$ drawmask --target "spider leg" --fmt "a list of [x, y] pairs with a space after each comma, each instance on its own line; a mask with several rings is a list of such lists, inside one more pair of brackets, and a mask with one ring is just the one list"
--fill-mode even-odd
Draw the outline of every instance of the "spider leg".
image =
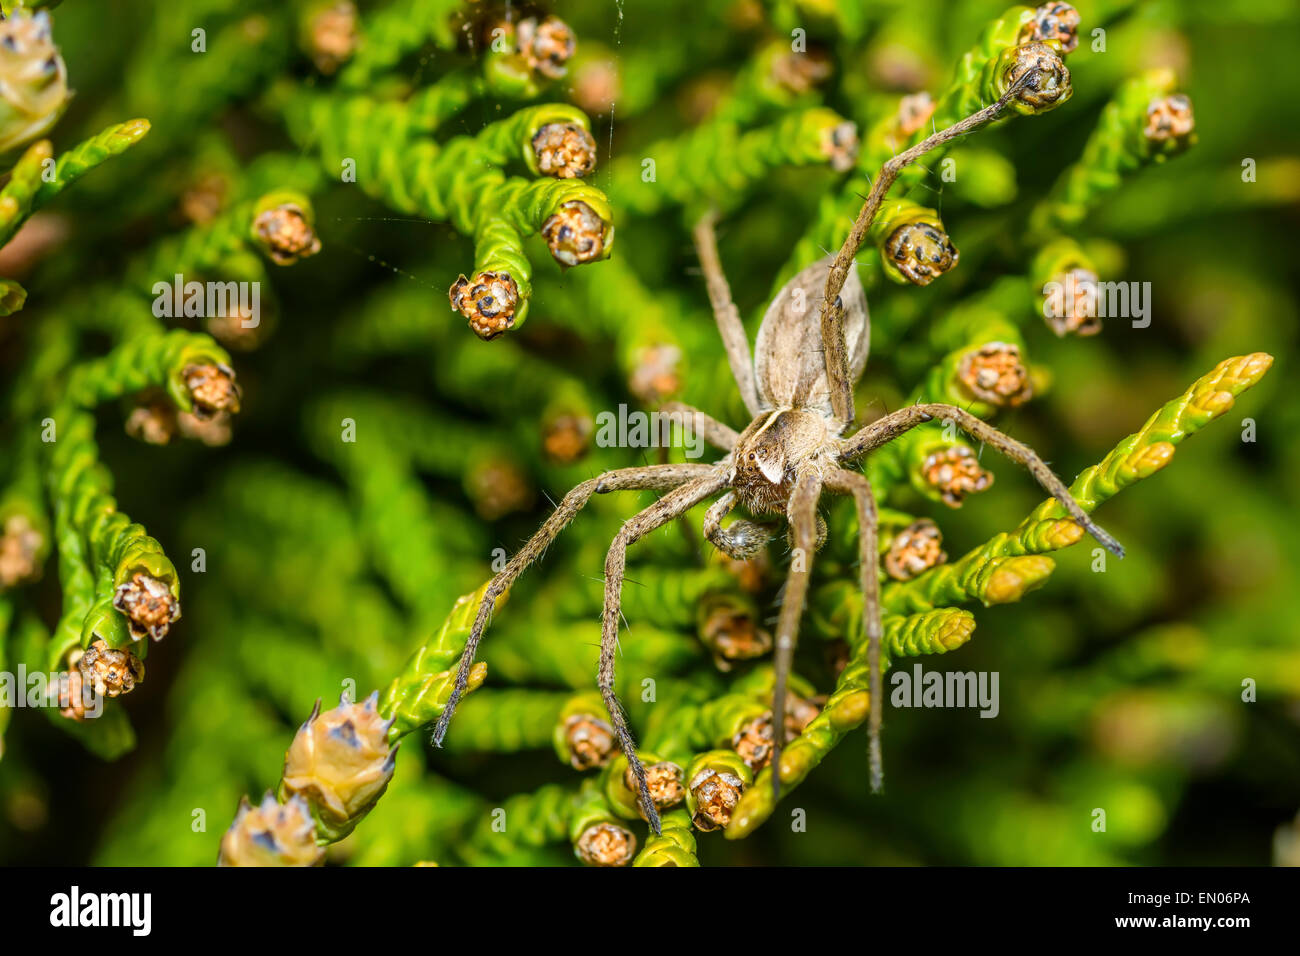
[[642, 807], [655, 834], [660, 834], [659, 816], [648, 789], [643, 765], [639, 757], [621, 705], [615, 693], [615, 669], [622, 588], [628, 546], [650, 532], [686, 512], [696, 504], [726, 486], [727, 478], [725, 470], [714, 467], [710, 472], [681, 485], [624, 523], [611, 544], [605, 562], [605, 589], [598, 677], [599, 688], [623, 752], [637, 782]]
[[834, 260], [828, 274], [822, 313], [823, 329], [826, 322], [826, 314], [832, 308], [847, 278], [850, 267], [865, 239], [886, 194], [904, 168], [932, 150], [997, 118], [1023, 86], [1023, 82], [1009, 88], [996, 102], [935, 133], [921, 142], [892, 157], [884, 163], [874, 179], [871, 189], [846, 239]]
[[694, 239], [698, 256], [706, 281], [708, 295], [733, 375], [745, 406], [751, 416], [757, 416], [760, 409], [750, 345], [737, 308], [732, 300], [730, 288], [722, 268], [717, 246], [715, 229], [716, 213], [710, 213], [699, 220], [694, 229]]
[[696, 464], [666, 464], [627, 468], [608, 472], [577, 485], [561, 501], [556, 509], [540, 528], [493, 579], [485, 591], [464, 649], [451, 695], [435, 727], [432, 742], [440, 747], [459, 701], [465, 691], [478, 646], [496, 602], [522, 573], [545, 552], [547, 548], [594, 494], [622, 490], [659, 490], [672, 489], [714, 471], [715, 465], [700, 463]]
[[849, 357], [846, 340], [844, 304], [837, 291], [835, 300], [821, 309], [821, 334], [833, 415], [844, 427], [852, 422], [855, 417], [853, 394], [853, 385], [849, 369]]
[[773, 694], [773, 754], [771, 763], [774, 800], [779, 798], [781, 757], [784, 744], [784, 724], [788, 676], [791, 669], [801, 616], [804, 607], [817, 540], [817, 507], [822, 489], [822, 476], [814, 469], [805, 472], [797, 478], [787, 505], [787, 517], [792, 528], [795, 551], [784, 589], [778, 623], [775, 656], [775, 676]]
[[864, 243], [884, 197], [903, 169], [928, 152], [996, 118], [1019, 90], [1014, 85], [995, 103], [934, 134], [912, 147], [892, 157], [883, 164], [846, 239], [834, 259], [828, 272], [820, 315], [821, 333], [833, 412], [845, 426], [854, 419], [852, 385], [848, 371], [848, 357], [840, 295], [858, 251]]
[[1101, 544], [1118, 557], [1124, 557], [1124, 549], [1116, 539], [1097, 524], [1072, 496], [1068, 489], [1036, 452], [965, 410], [948, 404], [929, 403], [910, 406], [887, 415], [860, 430], [841, 444], [841, 462], [849, 462], [890, 441], [920, 424], [936, 419], [952, 421], [967, 434], [988, 445], [1027, 469], [1048, 494], [1056, 498], [1076, 522]]
[[879, 589], [878, 562], [878, 516], [875, 498], [868, 478], [859, 472], [836, 468], [828, 474], [827, 487], [833, 491], [851, 495], [854, 499], [858, 515], [861, 586], [864, 602], [864, 623], [868, 646], [868, 664], [870, 675], [869, 755], [871, 792], [880, 792], [883, 786], [883, 765], [880, 737], [883, 704], [880, 647], [883, 635]]
[[743, 520], [734, 522], [724, 530], [720, 521], [735, 507], [737, 500], [735, 492], [729, 492], [708, 509], [703, 521], [703, 532], [707, 540], [721, 551], [734, 559], [743, 561], [753, 558], [771, 537], [762, 526], [754, 522]]
[[679, 423], [685, 428], [690, 428], [710, 444], [725, 451], [732, 451], [739, 439], [739, 434], [731, 428], [694, 407], [678, 402], [667, 402], [660, 407], [659, 412], [671, 421]]

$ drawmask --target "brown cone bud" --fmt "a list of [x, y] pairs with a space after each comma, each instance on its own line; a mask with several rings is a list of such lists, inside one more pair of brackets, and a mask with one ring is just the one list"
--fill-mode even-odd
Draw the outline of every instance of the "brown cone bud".
[[1148, 105], [1144, 135], [1148, 140], [1159, 143], [1172, 142], [1181, 144], [1187, 141], [1195, 130], [1195, 123], [1191, 100], [1186, 94], [1176, 93], [1168, 96], [1157, 98]]
[[43, 11], [34, 14], [19, 9], [0, 22], [0, 153], [7, 152], [32, 141], [50, 129], [61, 115], [69, 100], [65, 63], [53, 42], [49, 12]]
[[242, 798], [236, 818], [221, 840], [218, 866], [270, 867], [275, 866], [317, 866], [323, 863], [326, 851], [316, 843], [315, 825], [306, 802], [300, 797], [294, 797], [282, 805], [268, 792], [258, 807], [253, 807], [246, 797]]
[[600, 258], [604, 249], [606, 223], [587, 203], [578, 199], [564, 203], [543, 225], [542, 233], [554, 258], [564, 266], [573, 266], [593, 261]]
[[467, 319], [472, 330], [482, 339], [489, 340], [506, 331], [514, 325], [519, 301], [518, 287], [514, 279], [506, 272], [483, 271], [475, 274], [472, 281], [463, 275], [459, 276], [449, 289], [449, 299], [452, 309], [459, 312]]
[[575, 714], [568, 717], [565, 723], [565, 740], [571, 766], [580, 771], [603, 766], [611, 759], [617, 747], [613, 727], [605, 721], [591, 714]]
[[680, 368], [683, 355], [681, 348], [671, 344], [660, 344], [643, 348], [638, 351], [633, 370], [629, 378], [629, 390], [644, 402], [654, 404], [677, 394], [682, 386]]
[[582, 458], [589, 451], [594, 428], [594, 423], [590, 416], [583, 414], [558, 414], [545, 423], [543, 429], [543, 450], [549, 460], [561, 464], [570, 464]]
[[1085, 268], [1076, 268], [1053, 277], [1049, 292], [1045, 295], [1044, 312], [1046, 323], [1059, 338], [1072, 333], [1082, 337], [1094, 335], [1102, 330], [1102, 321], [1099, 314], [1097, 298], [1099, 280], [1097, 274]]
[[904, 581], [912, 579], [927, 570], [946, 561], [947, 555], [942, 549], [942, 535], [937, 525], [931, 519], [918, 519], [896, 534], [892, 540], [884, 560], [886, 571], [895, 580]]
[[[756, 774], [770, 762], [773, 752], [773, 713], [769, 710], [741, 725], [732, 740], [732, 747], [745, 763]], [[784, 721], [785, 726], [784, 743], [788, 744], [799, 736], [803, 731], [820, 713], [820, 707], [815, 703], [792, 693], [787, 693]]]
[[40, 572], [38, 558], [45, 544], [44, 537], [24, 514], [14, 513], [6, 518], [0, 532], [0, 590], [11, 588], [34, 579]]
[[137, 571], [132, 577], [117, 588], [112, 605], [126, 617], [132, 640], [140, 640], [147, 636], [155, 641], [161, 640], [167, 633], [171, 624], [180, 617], [180, 605], [168, 586], [150, 575]]
[[859, 146], [856, 124], [846, 121], [823, 130], [821, 140], [821, 149], [832, 169], [838, 172], [843, 172], [852, 168], [856, 160]]
[[192, 414], [201, 419], [210, 419], [223, 412], [236, 413], [240, 410], [241, 391], [235, 381], [235, 375], [232, 369], [224, 365], [212, 364], [193, 364], [184, 368], [182, 376], [193, 406]]
[[343, 698], [335, 709], [321, 713], [319, 699], [309, 718], [299, 729], [286, 755], [283, 776], [284, 792], [302, 796], [312, 807], [318, 819], [329, 828], [340, 829], [357, 821], [381, 797], [393, 774], [397, 747], [390, 746], [387, 735], [392, 722], [382, 719], [377, 710], [378, 692], [373, 692], [363, 704], [352, 703]]
[[208, 418], [201, 418], [193, 413], [179, 412], [177, 416], [177, 427], [181, 435], [186, 439], [197, 440], [210, 447], [219, 447], [230, 443], [233, 434], [231, 425], [232, 419], [229, 412], [220, 412]]
[[724, 596], [706, 598], [700, 620], [699, 635], [703, 643], [713, 652], [717, 666], [722, 670], [729, 670], [733, 662], [754, 659], [770, 652], [773, 645], [772, 633], [759, 628], [756, 616], [748, 606]]
[[820, 49], [810, 49], [803, 52], [794, 52], [786, 51], [772, 59], [770, 77], [775, 84], [789, 93], [796, 95], [808, 93], [829, 78], [834, 70], [831, 59], [825, 51]]
[[500, 457], [492, 457], [475, 464], [466, 475], [465, 482], [466, 491], [473, 502], [477, 513], [485, 520], [492, 521], [511, 513], [527, 509], [534, 501], [534, 488], [528, 477], [514, 461]]
[[[131, 691], [144, 679], [144, 664], [130, 650], [110, 648], [103, 640], [97, 640], [77, 659], [77, 667], [83, 682], [93, 687], [96, 693], [110, 697], [116, 697]], [[70, 683], [69, 692], [73, 689]]]
[[974, 398], [999, 407], [1016, 407], [1029, 400], [1034, 393], [1028, 370], [1022, 361], [1019, 347], [1010, 343], [993, 342], [967, 353], [962, 359], [958, 372], [959, 381]]
[[201, 176], [182, 193], [179, 203], [180, 214], [190, 222], [197, 225], [203, 225], [212, 221], [223, 210], [230, 187], [229, 179], [225, 175], [217, 173], [209, 173]]
[[624, 866], [631, 862], [636, 853], [637, 843], [635, 836], [631, 831], [612, 823], [602, 822], [588, 827], [580, 836], [575, 846], [576, 855], [584, 864], [592, 866]]
[[768, 764], [772, 756], [774, 741], [772, 713], [769, 711], [744, 723], [732, 738], [732, 747], [750, 769], [757, 773]]
[[752, 594], [757, 594], [763, 590], [770, 570], [770, 561], [765, 547], [752, 557], [740, 559], [720, 553], [720, 559], [725, 569], [735, 577], [742, 590]]
[[788, 693], [786, 702], [785, 715], [786, 739], [787, 743], [798, 737], [821, 712], [821, 707], [815, 701], [804, 698], [792, 693]]
[[590, 174], [596, 166], [596, 142], [588, 130], [576, 123], [549, 123], [540, 127], [533, 137], [531, 143], [539, 170], [542, 174], [561, 179], [581, 178]]
[[[669, 761], [662, 761], [644, 766], [647, 786], [652, 801], [657, 809], [662, 810], [676, 805], [685, 799], [684, 774], [682, 767]], [[631, 767], [625, 769], [623, 781], [626, 788], [633, 793], [638, 793], [639, 789]], [[637, 805], [638, 812], [644, 820], [644, 809], [638, 800]]]
[[1072, 94], [1070, 73], [1060, 56], [1051, 45], [1041, 42], [1029, 42], [1003, 51], [995, 63], [1000, 72], [998, 92], [1016, 88], [1012, 102], [1018, 112], [1030, 114], [1044, 112], [1064, 103]]
[[[77, 721], [84, 721], [86, 717], [86, 684], [79, 669], [74, 666], [70, 670], [59, 674], [57, 689], [59, 712], [62, 717]], [[77, 655], [77, 663], [84, 654]]]
[[925, 286], [957, 264], [959, 253], [945, 232], [928, 221], [907, 222], [894, 230], [885, 241], [884, 252], [896, 269], [910, 282], [919, 286]]
[[574, 103], [588, 115], [594, 115], [607, 112], [618, 100], [621, 93], [620, 67], [616, 59], [601, 59], [586, 60], [576, 71], [572, 81], [571, 97]]
[[992, 485], [995, 476], [980, 466], [975, 452], [965, 446], [953, 446], [929, 455], [925, 460], [922, 471], [926, 483], [939, 492], [943, 502], [951, 507], [960, 507], [966, 495], [983, 491]]
[[321, 248], [321, 243], [309, 222], [304, 211], [298, 204], [289, 202], [275, 206], [260, 213], [254, 221], [254, 232], [275, 264], [286, 266], [317, 253]]
[[1063, 54], [1068, 54], [1077, 49], [1080, 18], [1078, 11], [1069, 3], [1061, 2], [1048, 2], [1036, 8], [1033, 18], [1026, 23], [1022, 29], [1019, 38], [1020, 43], [1048, 41], [1054, 40], [1060, 43]]
[[306, 45], [316, 67], [322, 74], [331, 75], [352, 56], [358, 43], [357, 10], [352, 0], [341, 0], [317, 11], [311, 18], [306, 30]]
[[738, 776], [728, 771], [704, 767], [696, 773], [690, 784], [690, 789], [694, 806], [693, 824], [703, 832], [723, 828], [728, 824], [745, 788], [744, 781]]
[[233, 304], [218, 313], [207, 318], [205, 323], [206, 331], [228, 349], [248, 352], [256, 349], [264, 340], [269, 324], [262, 320], [262, 316], [255, 316], [251, 307]]
[[898, 132], [902, 138], [907, 138], [918, 132], [928, 124], [938, 105], [929, 92], [923, 91], [905, 96], [901, 99], [898, 110], [897, 121]]
[[543, 18], [529, 17], [519, 22], [516, 31], [516, 48], [533, 71], [552, 80], [565, 76], [568, 62], [576, 50], [576, 37], [572, 30], [565, 22], [553, 16]]
[[167, 445], [175, 435], [178, 427], [176, 408], [167, 398], [156, 398], [141, 403], [132, 410], [125, 424], [125, 431], [130, 437], [151, 445]]

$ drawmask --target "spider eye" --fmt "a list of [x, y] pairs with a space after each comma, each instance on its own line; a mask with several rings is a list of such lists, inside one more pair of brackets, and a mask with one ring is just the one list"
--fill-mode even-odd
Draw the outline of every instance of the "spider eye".
[[752, 461], [756, 459], [756, 455], [753, 451], [748, 454], [748, 459]]

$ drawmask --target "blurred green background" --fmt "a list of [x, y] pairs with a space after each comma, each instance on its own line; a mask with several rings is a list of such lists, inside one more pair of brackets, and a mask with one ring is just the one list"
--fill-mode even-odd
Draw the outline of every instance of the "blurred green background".
[[[1270, 864], [1277, 832], [1300, 812], [1300, 441], [1300, 394], [1293, 386], [1297, 322], [1294, 240], [1300, 217], [1300, 12], [1294, 2], [1207, 2], [1080, 3], [1082, 44], [1069, 60], [1076, 94], [1062, 109], [978, 135], [970, 145], [1000, 151], [1015, 169], [1015, 199], [986, 210], [961, 195], [961, 182], [917, 198], [940, 209], [963, 262], [926, 290], [881, 283], [872, 314], [906, 317], [904, 336], [872, 355], [857, 401], [896, 407], [932, 360], [926, 330], [958, 301], [1025, 267], [1004, 243], [1079, 151], [1118, 83], [1146, 65], [1174, 65], [1194, 103], [1199, 143], [1185, 155], [1132, 175], [1086, 224], [1085, 235], [1110, 241], [1111, 277], [1152, 283], [1154, 320], [1143, 330], [1113, 319], [1097, 337], [1056, 339], [1043, 323], [1025, 325], [1029, 354], [1053, 375], [1050, 392], [997, 420], [1070, 478], [1224, 357], [1263, 350], [1277, 357], [1273, 370], [1224, 418], [1180, 448], [1171, 467], [1106, 504], [1098, 518], [1129, 550], [1094, 574], [1089, 544], [1062, 552], [1048, 585], [1018, 604], [978, 610], [974, 639], [928, 667], [1000, 672], [1001, 715], [984, 721], [974, 711], [886, 709], [886, 794], [868, 797], [864, 735], [852, 734], [790, 799], [808, 812], [808, 832], [790, 832], [783, 813], [743, 843], [701, 836], [704, 864]], [[541, 453], [544, 397], [578, 382], [598, 410], [633, 404], [606, 328], [582, 317], [596, 263], [561, 275], [536, 243], [536, 293], [527, 325], [499, 341], [481, 344], [446, 307], [445, 288], [472, 260], [471, 243], [444, 225], [404, 220], [338, 182], [313, 191], [324, 252], [275, 276], [275, 328], [260, 349], [236, 357], [246, 401], [229, 446], [144, 447], [121, 434], [119, 414], [103, 416], [99, 436], [123, 508], [160, 540], [182, 569], [193, 546], [207, 549], [208, 572], [184, 575], [186, 615], [148, 659], [148, 680], [124, 701], [140, 738], [134, 752], [105, 764], [31, 712], [14, 715], [0, 768], [0, 863], [210, 864], [239, 797], [275, 785], [284, 749], [315, 698], [385, 685], [440, 610], [487, 578], [493, 548], [514, 549], [570, 485], [606, 467], [638, 464], [640, 452], [598, 448], [576, 465], [556, 466]], [[211, 103], [187, 103], [188, 83], [159, 69], [189, 39], [160, 30], [264, 17], [272, 30], [288, 30], [276, 3], [64, 2], [53, 17], [77, 99], [52, 136], [66, 146], [112, 120], [144, 115], [156, 124], [137, 161], [104, 167], [56, 207], [69, 236], [27, 279], [28, 309], [0, 325], [0, 372], [22, 362], [25, 333], [75, 288], [118, 276], [124, 257], [179, 226], [175, 202], [215, 149], [247, 162], [268, 149], [296, 150], [260, 97], [276, 78], [311, 74], [293, 45]], [[790, 11], [753, 2], [556, 3], [585, 50], [602, 45], [624, 73], [624, 105], [592, 117], [602, 157], [591, 182], [608, 186], [608, 153], [636, 158], [648, 142], [679, 135]], [[361, 864], [456, 858], [457, 827], [479, 807], [573, 774], [544, 749], [493, 755], [456, 748], [454, 725], [446, 753], [409, 738], [391, 792], [333, 858]], [[847, 39], [808, 13], [809, 32], [837, 54], [827, 104], [861, 123], [887, 76], [909, 89], [937, 89], [1001, 3], [870, 3], [861, 38]], [[686, 397], [742, 426], [718, 381], [688, 378], [722, 359], [682, 215], [626, 216], [613, 194], [620, 257], [632, 268], [689, 347]], [[828, 170], [780, 169], [721, 224], [721, 254], [742, 314], [753, 317], [835, 176]], [[590, 590], [616, 523], [649, 498], [627, 494], [596, 502], [519, 587], [483, 647], [492, 668], [494, 634], [555, 628], [569, 591]], [[412, 409], [439, 425], [429, 468], [340, 468], [323, 436], [366, 397]], [[953, 556], [1016, 524], [1041, 498], [1029, 478], [1008, 463], [987, 461], [998, 483], [956, 511], [905, 497], [889, 504], [935, 516]], [[395, 556], [428, 602], [411, 608], [384, 563]], [[443, 54], [402, 64], [405, 77], [436, 82]], [[496, 515], [492, 467], [505, 468], [516, 492]], [[59, 611], [53, 565], [37, 593], [51, 621]], [[500, 450], [489, 462], [458, 453], [467, 434]], [[407, 537], [398, 556], [387, 545], [383, 521], [397, 521]], [[1105, 23], [1106, 53], [1090, 50], [1089, 30]], [[463, 118], [467, 132], [494, 115], [492, 104]], [[1092, 808], [1107, 808], [1108, 833], [1092, 833]], [[1258, 702], [1241, 702], [1242, 679], [1258, 681]], [[1257, 182], [1241, 182], [1245, 158], [1257, 161]], [[383, 326], [393, 332], [382, 346], [362, 333]], [[1245, 418], [1256, 421], [1256, 441], [1241, 441]], [[277, 513], [274, 494], [302, 507]]]

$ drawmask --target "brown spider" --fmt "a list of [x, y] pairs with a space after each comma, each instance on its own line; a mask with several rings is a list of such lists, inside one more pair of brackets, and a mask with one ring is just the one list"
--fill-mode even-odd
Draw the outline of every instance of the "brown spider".
[[[662, 498], [622, 524], [607, 553], [598, 684], [621, 747], [636, 780], [645, 816], [658, 834], [659, 821], [624, 713], [615, 694], [615, 662], [626, 554], [630, 544], [721, 492], [703, 519], [704, 537], [725, 553], [740, 560], [753, 557], [768, 539], [768, 532], [754, 522], [739, 519], [723, 529], [721, 520], [739, 504], [755, 515], [784, 515], [791, 527], [794, 553], [782, 597], [775, 648], [774, 727], [785, 725], [786, 687], [819, 534], [818, 502], [824, 490], [853, 497], [858, 514], [861, 576], [870, 672], [870, 757], [872, 790], [879, 790], [882, 780], [879, 728], [881, 723], [880, 620], [876, 505], [870, 484], [861, 472], [847, 467], [915, 426], [936, 419], [947, 421], [1021, 464], [1102, 544], [1122, 558], [1120, 543], [1095, 524], [1036, 453], [965, 410], [948, 404], [917, 404], [886, 415], [848, 437], [841, 437], [854, 421], [853, 384], [864, 373], [869, 345], [867, 300], [852, 262], [884, 197], [903, 167], [935, 148], [997, 117], [1014, 97], [1039, 95], [1055, 78], [1033, 68], [1018, 79], [998, 101], [885, 162], [841, 251], [806, 267], [781, 290], [764, 315], [751, 361], [748, 340], [719, 261], [712, 215], [695, 226], [694, 237], [712, 306], [736, 384], [753, 421], [740, 434], [696, 409], [672, 402], [663, 410], [728, 454], [716, 463], [662, 464], [613, 470], [577, 485], [486, 589], [463, 653], [452, 694], [434, 730], [434, 743], [440, 745], [467, 682], [475, 652], [496, 601], [544, 551], [594, 494], [623, 490], [663, 490]], [[782, 734], [773, 737], [773, 796], [779, 795]], [[820, 302], [820, 322], [812, 321], [810, 304]]]

